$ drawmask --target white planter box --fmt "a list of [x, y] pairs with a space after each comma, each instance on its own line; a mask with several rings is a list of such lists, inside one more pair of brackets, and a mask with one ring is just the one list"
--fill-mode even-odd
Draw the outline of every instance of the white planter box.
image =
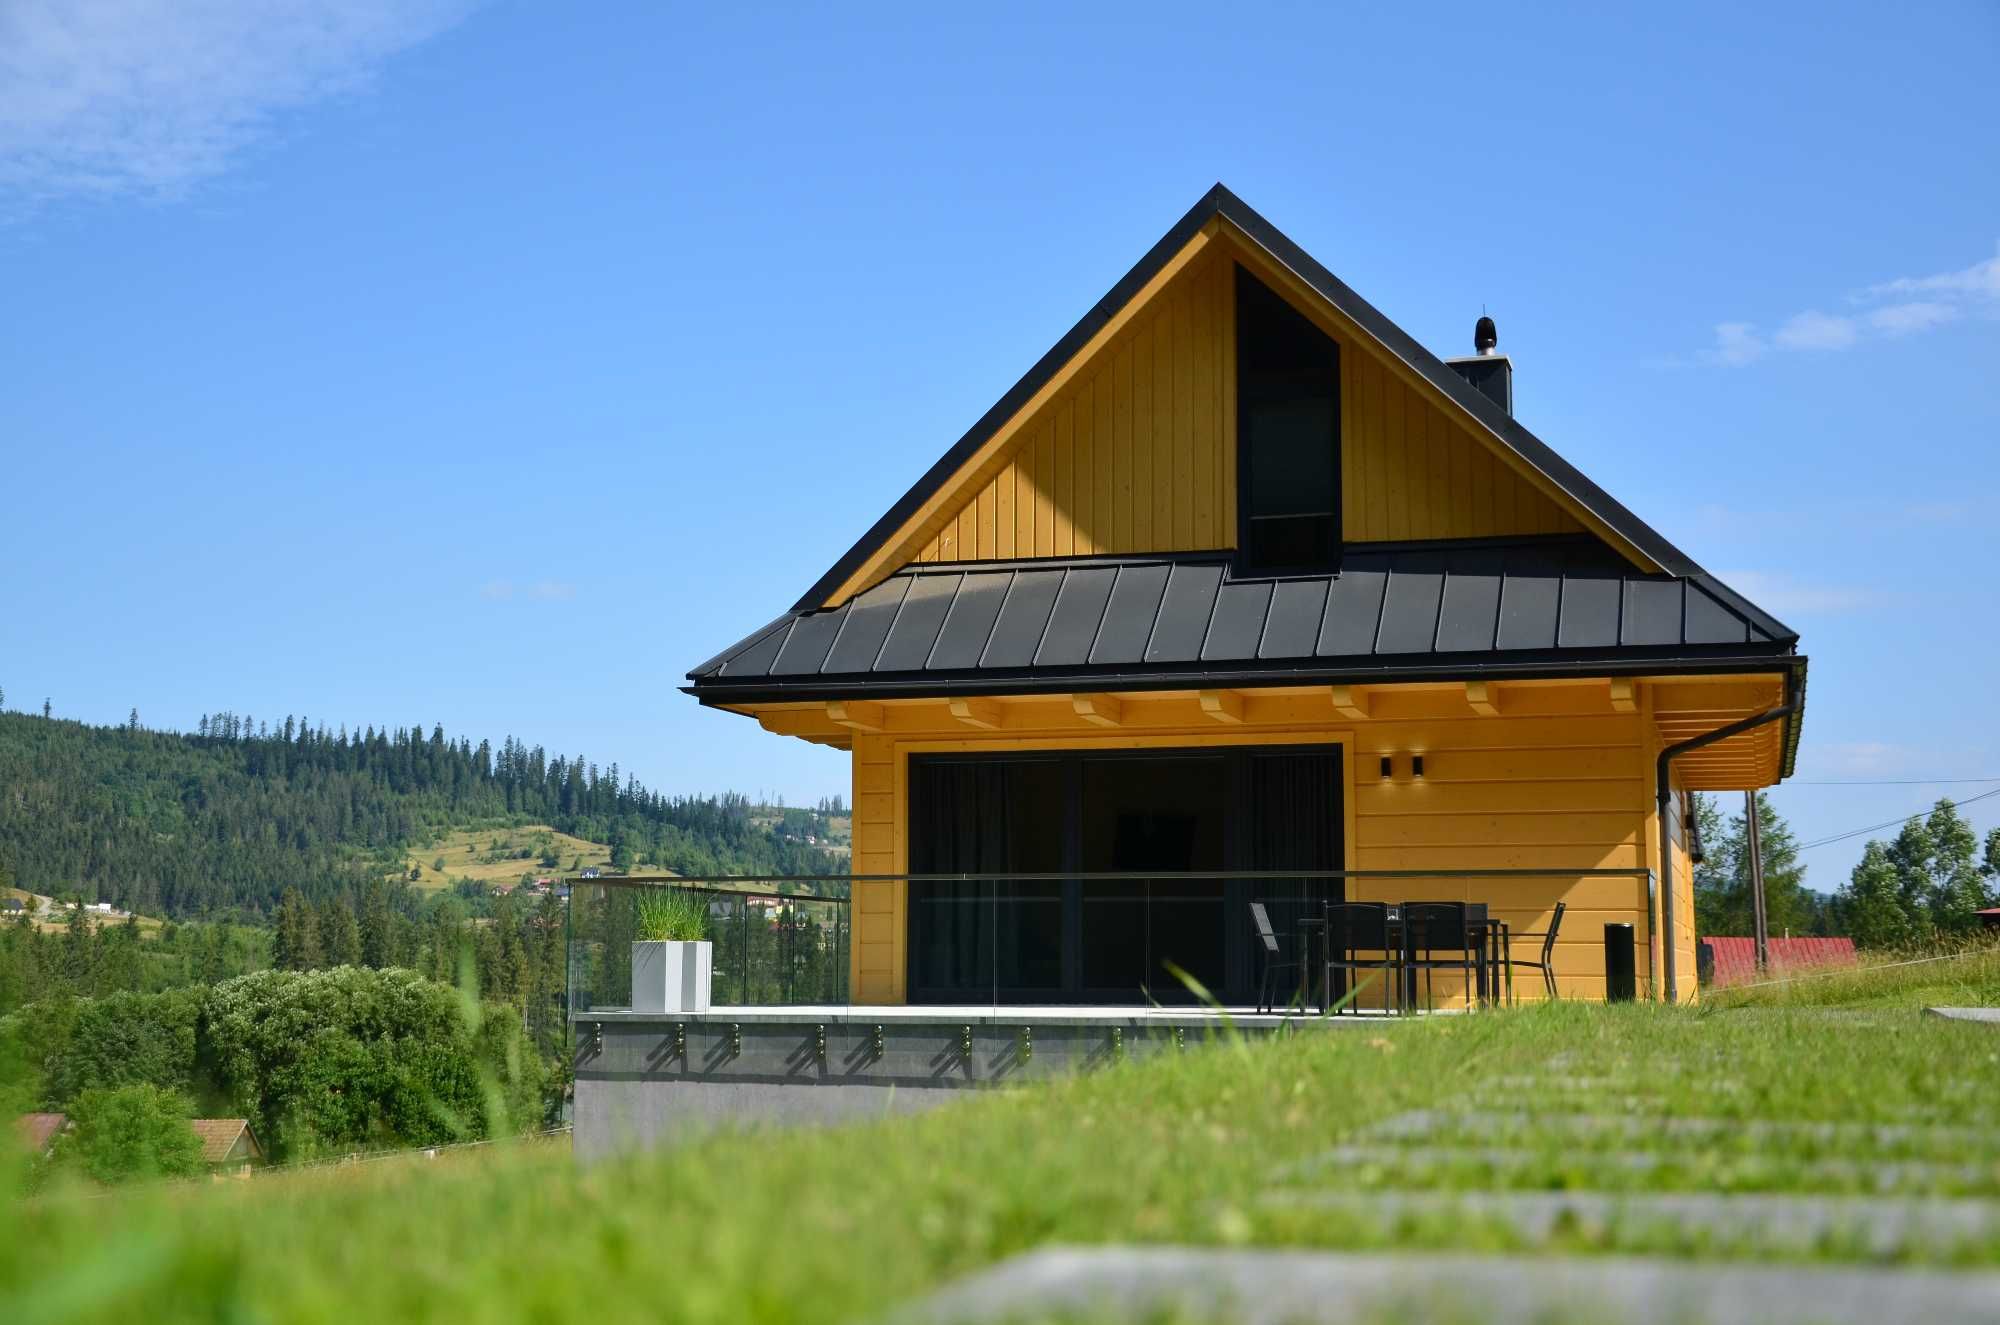
[[632, 1011], [644, 1013], [705, 1013], [710, 1009], [713, 945], [710, 941], [686, 942], [642, 941], [632, 943]]

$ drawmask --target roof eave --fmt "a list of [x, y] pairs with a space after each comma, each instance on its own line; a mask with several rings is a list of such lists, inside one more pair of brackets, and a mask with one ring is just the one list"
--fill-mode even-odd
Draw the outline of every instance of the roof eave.
[[933, 674], [806, 676], [776, 682], [762, 676], [753, 681], [699, 680], [680, 689], [709, 706], [850, 699], [929, 698], [1217, 688], [1246, 689], [1319, 685], [1474, 680], [1541, 680], [1604, 676], [1729, 674], [1784, 671], [1795, 675], [1801, 702], [1807, 659], [1785, 641], [1769, 645], [1733, 646], [1703, 651], [1632, 649], [1528, 653], [1509, 659], [1423, 655], [1419, 658], [1380, 658], [1367, 663], [1314, 658], [1292, 664], [1104, 669], [1026, 669], [941, 676]]

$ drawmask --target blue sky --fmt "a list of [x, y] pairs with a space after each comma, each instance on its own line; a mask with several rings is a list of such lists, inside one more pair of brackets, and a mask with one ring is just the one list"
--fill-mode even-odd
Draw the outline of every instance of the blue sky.
[[[1004, 22], [938, 16], [934, 7], [741, 15], [691, 7], [413, 4], [17, 0], [0, 20], [0, 483], [0, 678], [8, 707], [187, 728], [210, 709], [517, 736], [628, 769], [664, 790], [845, 791], [845, 759], [699, 708], [675, 689], [686, 669], [784, 608], [1212, 182], [1223, 180], [1430, 347], [1461, 353], [1482, 304], [1498, 318], [1523, 421], [1683, 547], [1802, 631], [1814, 666], [1799, 780], [1775, 794], [1806, 840], [1895, 817], [1959, 786], [1813, 786], [1821, 781], [2000, 777], [1993, 564], [2000, 471], [2000, 154], [1990, 132], [2000, 13], [1994, 6], [1565, 8], [1470, 6], [1423, 21], [1321, 7], [1029, 7]], [[1813, 884], [1831, 889], [1859, 854], [1861, 838], [1809, 852]], [[2000, 824], [2000, 796], [1968, 812]]]

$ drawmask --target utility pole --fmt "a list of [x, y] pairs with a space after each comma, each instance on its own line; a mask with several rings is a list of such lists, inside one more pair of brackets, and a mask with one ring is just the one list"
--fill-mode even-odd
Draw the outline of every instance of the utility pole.
[[1752, 900], [1756, 967], [1760, 975], [1767, 972], [1769, 936], [1756, 790], [1745, 792], [1746, 843]]

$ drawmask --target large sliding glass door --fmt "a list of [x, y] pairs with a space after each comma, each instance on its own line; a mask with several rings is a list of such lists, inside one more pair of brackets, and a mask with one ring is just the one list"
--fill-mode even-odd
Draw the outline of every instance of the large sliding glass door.
[[[987, 1001], [1186, 1002], [1193, 997], [1175, 967], [1229, 1002], [1250, 998], [1258, 969], [1246, 904], [1264, 899], [1285, 929], [1339, 886], [1328, 879], [1226, 880], [1225, 872], [1251, 870], [1336, 871], [1342, 863], [1339, 748], [1266, 746], [1229, 749], [913, 756], [909, 782], [910, 869], [914, 874], [965, 874], [969, 880], [911, 884], [909, 908], [909, 992], [913, 1002]], [[999, 882], [992, 875], [1033, 872], [1070, 876], [1053, 882]], [[1093, 874], [1130, 874], [1125, 879], [1080, 879]]]

